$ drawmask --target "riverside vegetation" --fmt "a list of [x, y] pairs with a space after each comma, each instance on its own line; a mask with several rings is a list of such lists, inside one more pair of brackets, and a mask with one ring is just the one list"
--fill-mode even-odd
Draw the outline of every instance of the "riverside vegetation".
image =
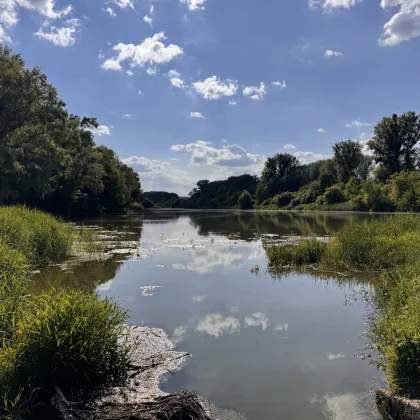
[[398, 395], [420, 400], [420, 266], [418, 261], [420, 253], [420, 219], [415, 215], [394, 215], [381, 220], [368, 220], [347, 226], [329, 241], [324, 242], [314, 238], [304, 239], [296, 245], [274, 246], [266, 248], [270, 271], [275, 273], [290, 265], [302, 269], [310, 269], [311, 265], [329, 270], [376, 273], [367, 297], [373, 308], [370, 318], [369, 339], [373, 350], [378, 353], [377, 364], [385, 373], [391, 391]]
[[96, 295], [87, 292], [71, 290], [50, 290], [35, 296], [28, 294], [31, 270], [60, 260], [69, 252], [74, 236], [71, 226], [60, 221], [42, 212], [21, 207], [1, 207], [0, 212], [0, 418], [17, 419], [40, 415], [36, 407], [43, 407], [38, 403], [48, 402], [58, 386], [65, 391], [103, 385], [118, 385], [126, 379], [129, 361], [128, 355], [130, 347], [124, 337], [127, 333], [124, 323], [127, 315], [116, 303], [108, 299], [102, 300]]

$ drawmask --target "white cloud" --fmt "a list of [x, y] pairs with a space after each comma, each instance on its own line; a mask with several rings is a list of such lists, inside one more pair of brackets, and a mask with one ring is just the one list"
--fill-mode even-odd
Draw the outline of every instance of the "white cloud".
[[272, 85], [278, 87], [282, 88], [283, 89], [287, 87], [286, 81], [284, 79], [282, 82], [278, 81], [271, 82]]
[[305, 152], [300, 151], [293, 154], [298, 158], [301, 163], [305, 164], [321, 160], [328, 159], [332, 156], [321, 154], [323, 153]]
[[153, 27], [153, 20], [149, 15], [145, 15], [143, 19], [143, 21], [151, 27]]
[[50, 41], [56, 46], [65, 47], [73, 46], [75, 44], [76, 40], [75, 36], [80, 25], [80, 21], [77, 19], [70, 19], [65, 22], [64, 26], [60, 27], [52, 26], [48, 28], [49, 32], [45, 32], [43, 26], [34, 34], [39, 38]]
[[127, 114], [123, 114], [122, 117], [128, 119], [132, 118], [132, 114], [128, 113]]
[[205, 295], [196, 295], [198, 296], [193, 296], [192, 299], [193, 303], [201, 303], [205, 301], [203, 300], [205, 300], [207, 296]]
[[322, 128], [320, 128], [316, 131], [319, 133], [325, 133], [326, 130]]
[[96, 128], [94, 128], [90, 129], [90, 130], [94, 136], [99, 136], [97, 137], [104, 136], [110, 136], [111, 134], [111, 132], [110, 127], [109, 127], [105, 125], [100, 125]]
[[155, 67], [149, 67], [146, 69], [146, 73], [150, 76], [153, 76], [157, 74], [158, 73], [158, 69]]
[[153, 5], [154, 4], [150, 5], [149, 9], [149, 13], [150, 15], [154, 15], [155, 10], [155, 6]]
[[202, 113], [198, 112], [191, 112], [190, 115], [191, 118], [201, 119], [205, 119], [205, 118]]
[[19, 21], [17, 9], [15, 2], [12, 0], [1, 0], [0, 3], [0, 42], [10, 41], [10, 37], [7, 34], [7, 30], [15, 26]]
[[127, 70], [126, 73], [126, 74], [131, 77], [135, 75], [134, 74], [131, 70]]
[[237, 102], [232, 100], [231, 101], [230, 100], [228, 104], [231, 106], [236, 106], [237, 104]]
[[138, 93], [141, 97], [143, 94], [143, 93], [139, 88]]
[[393, 15], [389, 21], [384, 26], [384, 32], [378, 41], [379, 46], [394, 46], [404, 41], [407, 41], [413, 38], [420, 36], [420, 0], [381, 0], [381, 8], [398, 7], [399, 5], [399, 12]]
[[310, 8], [323, 8], [329, 10], [327, 9], [341, 8], [350, 9], [350, 8], [355, 6], [360, 2], [363, 0], [308, 0], [308, 4]]
[[170, 78], [171, 85], [178, 88], [182, 88], [184, 84], [184, 81], [181, 79], [177, 77], [172, 77], [174, 78]]
[[250, 153], [248, 152], [240, 146], [235, 144], [233, 145], [224, 146], [218, 149], [210, 145], [210, 143], [198, 140], [194, 143], [183, 145], [179, 144], [170, 146], [172, 151], [184, 151], [191, 154], [191, 163], [196, 164], [217, 165], [229, 167], [246, 167], [252, 165], [263, 164], [265, 160], [264, 156]]
[[124, 9], [129, 8], [134, 9], [134, 6], [131, 0], [111, 0], [111, 2], [122, 9]]
[[357, 120], [355, 120], [351, 122], [346, 124], [346, 126], [347, 128], [356, 127], [356, 128], [367, 127], [371, 125], [370, 123], [365, 122]]
[[[16, 0], [16, 4], [26, 9], [33, 10], [46, 17], [50, 19], [54, 19], [61, 18], [70, 14], [73, 10], [72, 6], [69, 5], [58, 11], [54, 9], [55, 4], [55, 0]], [[11, 0], [1, 0], [7, 2], [11, 3]]]
[[202, 9], [206, 8], [204, 6], [206, 2], [206, 0], [180, 0], [181, 3], [186, 3], [188, 6], [189, 10], [193, 10]]
[[260, 327], [263, 329], [261, 330], [266, 330], [270, 324], [269, 321], [268, 317], [264, 314], [259, 312], [260, 313], [255, 313], [251, 315], [253, 316], [247, 317], [245, 319], [245, 325], [248, 327]]
[[330, 50], [326, 50], [324, 53], [324, 57], [326, 58], [335, 57], [342, 57], [344, 54], [342, 52]]
[[154, 166], [152, 162], [148, 159], [143, 157], [133, 156], [123, 160], [124, 163], [130, 166], [136, 171], [141, 173], [144, 172], [148, 172], [152, 171]]
[[168, 77], [172, 78], [176, 77], [180, 77], [181, 75], [180, 73], [175, 70], [171, 69], [173, 70], [169, 70], [167, 74]]
[[225, 333], [232, 334], [240, 331], [240, 322], [238, 318], [232, 317], [224, 317], [219, 313], [206, 315], [206, 317], [197, 324], [196, 330], [207, 334], [214, 337], [218, 338]]
[[116, 17], [116, 14], [114, 10], [110, 7], [109, 6], [106, 10], [107, 13], [112, 17]]
[[237, 82], [228, 79], [223, 82], [214, 75], [204, 80], [193, 83], [193, 86], [197, 92], [201, 94], [205, 99], [216, 100], [220, 99], [223, 96], [231, 97], [237, 93], [238, 87]]
[[251, 99], [256, 100], [261, 100], [266, 94], [267, 93], [265, 84], [261, 81], [260, 87], [254, 86], [245, 87], [243, 90], [243, 95], [245, 96], [249, 96]]
[[287, 332], [289, 328], [289, 324], [282, 324], [284, 325], [279, 325], [274, 328], [275, 331], [285, 331]]
[[178, 46], [173, 44], [165, 45], [162, 41], [166, 40], [164, 33], [160, 32], [146, 39], [141, 43], [137, 45], [120, 43], [114, 46], [113, 50], [117, 52], [117, 55], [106, 60], [101, 66], [106, 70], [121, 70], [121, 63], [128, 61], [131, 67], [139, 67], [143, 68], [147, 65], [152, 66], [156, 66], [169, 63], [178, 56], [183, 54], [183, 50]]
[[295, 149], [296, 147], [295, 145], [291, 144], [285, 144], [287, 145], [283, 146], [283, 149]]

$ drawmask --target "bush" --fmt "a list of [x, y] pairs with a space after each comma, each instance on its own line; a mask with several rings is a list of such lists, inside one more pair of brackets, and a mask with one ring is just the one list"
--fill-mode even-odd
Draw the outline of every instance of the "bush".
[[411, 172], [404, 172], [392, 175], [390, 183], [391, 186], [390, 191], [390, 196], [398, 211], [416, 212], [420, 211], [420, 172], [416, 171]]
[[338, 203], [344, 201], [345, 198], [341, 186], [337, 185], [337, 184], [327, 188], [324, 194], [325, 200], [327, 204], [331, 204]]
[[98, 296], [79, 291], [53, 291], [37, 297], [33, 297], [25, 303], [23, 311], [11, 340], [0, 353], [0, 394], [10, 403], [20, 399], [22, 404], [35, 402], [35, 390], [37, 394], [36, 400], [44, 401], [52, 396], [55, 385], [66, 391], [101, 385], [116, 385], [126, 378], [129, 365], [129, 346], [126, 339], [127, 331], [125, 326], [126, 312], [121, 310], [115, 303], [109, 300], [100, 300]]
[[239, 195], [238, 202], [240, 209], [251, 209], [253, 206], [252, 202], [252, 198], [249, 192], [245, 190]]
[[54, 262], [64, 257], [70, 249], [72, 241], [72, 233], [71, 226], [62, 222], [58, 219], [41, 211], [35, 210], [31, 210], [25, 207], [12, 207], [0, 207], [0, 240], [11, 248], [21, 251], [25, 256], [29, 264], [41, 266]]
[[276, 196], [276, 203], [279, 207], [283, 207], [289, 205], [293, 199], [295, 195], [293, 193], [289, 192], [285, 192], [281, 194]]
[[362, 198], [362, 202], [365, 207], [366, 208], [371, 211], [394, 211], [394, 206], [388, 196], [387, 186], [373, 181], [374, 180], [369, 180], [364, 183], [362, 189], [363, 193]]

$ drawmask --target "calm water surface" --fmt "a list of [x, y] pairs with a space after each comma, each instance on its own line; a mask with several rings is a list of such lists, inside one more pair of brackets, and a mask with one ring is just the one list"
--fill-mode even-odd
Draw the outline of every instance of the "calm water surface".
[[[372, 390], [380, 385], [380, 373], [366, 361], [357, 358], [364, 345], [361, 335], [365, 328], [366, 306], [360, 301], [346, 303], [357, 285], [319, 280], [312, 276], [292, 274], [276, 279], [266, 272], [265, 245], [289, 236], [308, 234], [329, 235], [364, 216], [355, 214], [341, 214], [205, 213], [182, 213], [160, 212], [140, 217], [104, 220], [94, 223], [108, 230], [123, 232], [126, 239], [138, 242], [138, 252], [133, 256], [115, 255], [111, 260], [86, 262], [66, 272], [56, 268], [45, 272], [36, 280], [41, 284], [53, 281], [69, 286], [97, 290], [101, 295], [115, 297], [130, 311], [131, 322], [164, 329], [180, 350], [190, 352], [192, 356], [183, 370], [170, 377], [163, 387], [167, 391], [190, 389], [224, 409], [233, 410], [226, 418], [243, 418], [251, 420], [284, 420], [330, 419], [339, 420], [380, 419], [372, 399]], [[259, 273], [251, 273], [250, 269], [259, 266]]]

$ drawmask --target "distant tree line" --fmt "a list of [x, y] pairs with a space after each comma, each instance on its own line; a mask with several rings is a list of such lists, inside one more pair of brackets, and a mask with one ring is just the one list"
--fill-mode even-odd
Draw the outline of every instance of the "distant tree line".
[[142, 193], [138, 174], [119, 159], [115, 152], [103, 146], [96, 146], [92, 132], [99, 125], [96, 119], [76, 116], [67, 112], [65, 103], [59, 98], [56, 89], [47, 81], [47, 77], [38, 68], [28, 69], [20, 55], [13, 54], [10, 49], [0, 44], [0, 204], [25, 204], [66, 216], [93, 216], [101, 214], [112, 214], [124, 212], [131, 208], [141, 206]]
[[267, 159], [260, 178], [249, 175], [229, 178], [223, 181], [200, 180], [187, 198], [179, 198], [171, 201], [171, 206], [177, 202], [179, 207], [194, 208], [220, 208], [239, 207], [244, 209], [255, 208], [308, 209], [377, 211], [420, 211], [420, 152], [418, 146], [420, 139], [420, 116], [413, 111], [384, 118], [375, 126], [373, 138], [367, 142], [365, 151], [361, 142], [351, 140], [343, 141], [333, 144], [333, 158], [302, 165], [295, 156], [290, 154], [277, 154]]

